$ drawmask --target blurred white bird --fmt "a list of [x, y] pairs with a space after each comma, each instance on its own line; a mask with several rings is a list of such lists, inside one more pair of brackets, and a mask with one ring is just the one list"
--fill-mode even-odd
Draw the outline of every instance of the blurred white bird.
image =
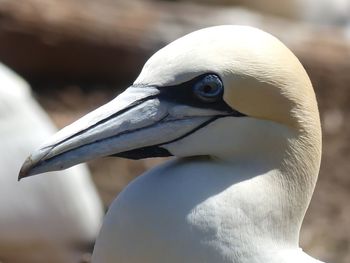
[[4, 65], [0, 64], [0, 201], [0, 262], [37, 263], [62, 263], [77, 262], [87, 245], [92, 244], [98, 233], [103, 212], [101, 203], [88, 171], [84, 165], [67, 170], [62, 173], [18, 183], [17, 178], [18, 171], [23, 159], [40, 142], [54, 133], [55, 129], [48, 117], [32, 97], [27, 83]]

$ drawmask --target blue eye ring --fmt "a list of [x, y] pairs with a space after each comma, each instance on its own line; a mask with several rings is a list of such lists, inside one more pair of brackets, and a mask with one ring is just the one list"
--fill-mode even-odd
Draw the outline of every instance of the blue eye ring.
[[215, 102], [221, 99], [223, 95], [223, 91], [224, 89], [223, 84], [221, 80], [217, 75], [213, 74], [209, 74], [207, 75], [206, 75], [195, 83], [193, 87], [193, 91], [195, 96], [201, 100], [205, 102]]

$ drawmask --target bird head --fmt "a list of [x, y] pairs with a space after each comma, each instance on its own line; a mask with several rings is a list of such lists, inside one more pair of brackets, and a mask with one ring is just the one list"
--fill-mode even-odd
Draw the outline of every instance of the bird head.
[[236, 160], [244, 156], [253, 156], [257, 158], [280, 155], [289, 140], [302, 137], [313, 138], [316, 144], [320, 144], [320, 135], [318, 110], [314, 92], [310, 81], [303, 67], [290, 50], [277, 39], [269, 34], [254, 28], [243, 26], [217, 26], [196, 31], [174, 41], [157, 52], [147, 61], [135, 82], [115, 99], [83, 117], [60, 131], [46, 142], [25, 161], [20, 173], [20, 178], [48, 171], [64, 169], [79, 163], [99, 157], [112, 155], [135, 159], [173, 155], [181, 157], [204, 155], [218, 158]]

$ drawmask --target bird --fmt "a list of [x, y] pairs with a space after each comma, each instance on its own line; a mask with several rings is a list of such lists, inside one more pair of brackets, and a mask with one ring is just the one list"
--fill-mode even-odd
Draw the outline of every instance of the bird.
[[6, 66], [0, 63], [0, 149], [0, 207], [0, 262], [53, 263], [73, 263], [86, 255], [98, 234], [103, 218], [103, 208], [96, 189], [91, 180], [90, 175], [85, 165], [81, 165], [65, 171], [61, 174], [55, 173], [44, 178], [35, 178], [19, 184], [14, 176], [18, 171], [23, 160], [43, 138], [51, 136], [56, 130], [53, 124], [32, 96], [29, 84]]
[[280, 40], [268, 33], [254, 27], [235, 25], [222, 25], [197, 30], [174, 41], [156, 52], [145, 64], [135, 82], [116, 98], [63, 129], [32, 153], [21, 168], [19, 179], [48, 171], [65, 169], [78, 163], [104, 156], [116, 156], [133, 159], [173, 156], [170, 160], [144, 173], [129, 184], [112, 203], [106, 215], [92, 255], [92, 263], [178, 262], [237, 263], [311, 263], [321, 262], [305, 253], [299, 246], [299, 235], [302, 222], [314, 190], [320, 168], [322, 143], [319, 113], [315, 93], [307, 73], [297, 58]]

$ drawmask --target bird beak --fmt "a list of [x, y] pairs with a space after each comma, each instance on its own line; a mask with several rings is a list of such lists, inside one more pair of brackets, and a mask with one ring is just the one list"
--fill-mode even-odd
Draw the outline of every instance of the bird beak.
[[158, 88], [150, 86], [131, 86], [124, 92], [111, 101], [61, 130], [28, 157], [20, 170], [19, 179], [40, 173], [65, 169], [82, 162], [100, 157], [114, 155], [134, 159], [162, 156], [168, 156], [172, 154], [161, 146], [180, 139], [197, 130], [221, 116], [228, 116], [230, 112], [223, 110], [189, 106], [176, 100], [168, 99], [173, 96], [166, 95], [166, 90], [162, 91]]

